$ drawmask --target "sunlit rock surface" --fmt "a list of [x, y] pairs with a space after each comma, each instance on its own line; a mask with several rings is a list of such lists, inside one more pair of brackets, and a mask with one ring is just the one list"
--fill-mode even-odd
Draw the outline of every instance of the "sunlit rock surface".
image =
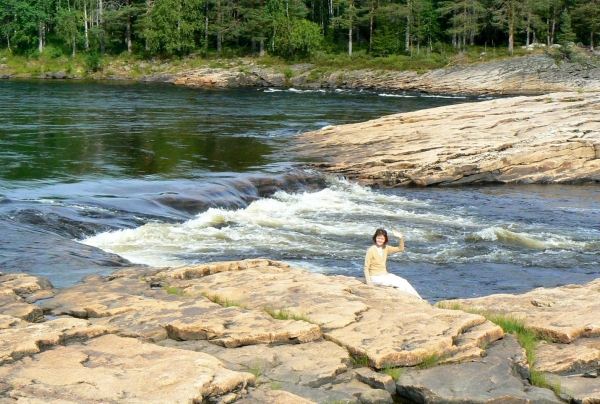
[[298, 135], [295, 151], [301, 155], [323, 161], [314, 165], [326, 172], [341, 174], [350, 179], [377, 186], [428, 185], [450, 185], [493, 182], [504, 183], [571, 183], [600, 182], [600, 121], [596, 118], [600, 107], [600, 93], [555, 93], [542, 96], [508, 98], [441, 107], [388, 116], [362, 123], [327, 127], [322, 130]]
[[[532, 387], [529, 383], [530, 371], [523, 349], [499, 327], [478, 314], [435, 307], [411, 295], [389, 288], [369, 286], [356, 278], [316, 274], [265, 258], [172, 268], [125, 268], [107, 277], [93, 276], [78, 285], [57, 290], [42, 278], [0, 275], [0, 290], [27, 306], [34, 306], [43, 313], [29, 321], [12, 314], [0, 314], [0, 402], [143, 402], [272, 403], [390, 402], [392, 394], [427, 403], [468, 402], [558, 402], [551, 390]], [[592, 319], [577, 333], [586, 315], [593, 319], [600, 289], [599, 280], [586, 285], [531, 291], [531, 295], [491, 297], [493, 307], [525, 313], [521, 300], [538, 310], [549, 311], [568, 303], [569, 310], [555, 312], [553, 321], [546, 315], [537, 316], [536, 330], [562, 321], [577, 340], [568, 345], [553, 341], [539, 346], [534, 369], [560, 379], [576, 402], [592, 402], [597, 395], [598, 341]], [[388, 371], [402, 378], [395, 385]], [[469, 300], [459, 302], [468, 307]]]
[[228, 370], [218, 359], [206, 354], [161, 347], [134, 339], [108, 335], [82, 343], [52, 348], [33, 357], [0, 367], [0, 379], [11, 386], [9, 396], [14, 399], [41, 398], [48, 402], [80, 403], [84, 402], [161, 403], [181, 403], [202, 402], [212, 396], [219, 396], [225, 393], [243, 389], [255, 382], [255, 375]]

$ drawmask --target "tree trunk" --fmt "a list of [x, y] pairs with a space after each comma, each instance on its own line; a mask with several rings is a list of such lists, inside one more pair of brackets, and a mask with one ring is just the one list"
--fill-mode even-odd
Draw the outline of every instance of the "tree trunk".
[[259, 44], [259, 57], [263, 57], [265, 55], [264, 38], [261, 38]]
[[84, 25], [85, 45], [85, 49], [88, 50], [89, 50], [89, 42], [88, 29], [88, 25], [87, 6], [85, 2], [84, 3], [83, 11], [84, 13]]
[[209, 34], [209, 25], [208, 6], [208, 0], [206, 0], [205, 3], [205, 42], [204, 46], [206, 50], [208, 48]]
[[127, 47], [127, 51], [130, 55], [132, 52], [132, 46], [131, 27], [131, 17], [129, 14], [127, 17], [126, 34]]
[[40, 21], [38, 24], [38, 49], [40, 53], [43, 52], [43, 22]]
[[370, 17], [369, 36], [369, 53], [373, 52], [372, 51], [372, 44], [373, 34], [374, 14], [374, 7], [372, 7], [371, 10]]
[[[103, 18], [103, 0], [99, 0], [99, 4], [98, 15], [99, 24], [103, 29], [103, 23], [104, 25]], [[100, 50], [101, 54], [105, 54], [105, 45], [104, 30], [102, 29], [100, 37]]]
[[[406, 28], [405, 37], [405, 50], [409, 52], [410, 44], [410, 23], [411, 19], [410, 12], [411, 11], [408, 11], [407, 16]], [[406, 3], [410, 10], [410, 0]]]
[[590, 50], [592, 51], [596, 50], [594, 48], [594, 34], [595, 34], [593, 30], [592, 29], [590, 36]]
[[510, 20], [512, 21], [509, 21], [509, 33], [508, 50], [511, 54], [512, 55], [513, 54], [514, 44], [514, 21]]
[[348, 31], [349, 40], [348, 38], [348, 54], [351, 58], [352, 54], [352, 52], [353, 38], [352, 40], [353, 30], [351, 24]]
[[554, 11], [553, 14], [552, 24], [551, 37], [551, 44], [554, 44], [555, 33], [556, 25], [556, 11]]
[[526, 47], [529, 47], [530, 43], [531, 22], [531, 15], [529, 12], [527, 16], [526, 33]]
[[221, 29], [222, 31], [221, 22], [222, 22], [221, 7], [220, 8], [221, 3], [220, 0], [217, 4], [218, 11], [217, 18], [217, 52], [220, 53], [222, 49], [222, 34]]
[[72, 37], [72, 57], [74, 58], [76, 55], [76, 38], [74, 37]]

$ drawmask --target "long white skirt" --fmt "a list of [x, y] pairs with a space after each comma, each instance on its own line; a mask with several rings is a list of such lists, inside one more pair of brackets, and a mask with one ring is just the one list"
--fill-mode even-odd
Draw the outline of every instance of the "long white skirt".
[[375, 285], [386, 286], [390, 286], [402, 291], [409, 293], [421, 298], [417, 291], [412, 287], [408, 281], [403, 278], [393, 274], [388, 273], [388, 274], [374, 276], [370, 276], [371, 282]]

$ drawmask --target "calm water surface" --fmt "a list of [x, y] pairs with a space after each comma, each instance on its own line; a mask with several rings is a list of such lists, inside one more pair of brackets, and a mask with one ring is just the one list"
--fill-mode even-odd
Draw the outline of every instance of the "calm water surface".
[[440, 299], [526, 291], [534, 287], [586, 282], [600, 276], [600, 186], [492, 186], [374, 191], [338, 178], [326, 178], [300, 167], [302, 162], [287, 151], [294, 135], [326, 126], [367, 120], [390, 114], [463, 102], [478, 102], [478, 98], [422, 96], [402, 93], [336, 92], [259, 89], [229, 90], [200, 90], [164, 85], [38, 81], [0, 81], [0, 272], [28, 272], [48, 276], [57, 287], [72, 284], [91, 273], [107, 274], [130, 262], [151, 265], [171, 265], [260, 257], [283, 260], [316, 272], [361, 276], [364, 255], [376, 226], [397, 227], [406, 235], [407, 251], [390, 259], [389, 270], [407, 278], [423, 296], [433, 302]]

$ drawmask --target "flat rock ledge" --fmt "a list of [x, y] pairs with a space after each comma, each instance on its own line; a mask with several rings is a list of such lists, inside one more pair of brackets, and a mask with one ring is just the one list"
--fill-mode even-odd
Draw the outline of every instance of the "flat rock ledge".
[[312, 164], [327, 173], [333, 173], [366, 184], [378, 187], [448, 185], [484, 183], [600, 183], [600, 121], [597, 116], [600, 105], [600, 93], [573, 93], [555, 93], [542, 96], [505, 98], [429, 109], [393, 115], [361, 123], [326, 127], [321, 130], [297, 135], [297, 145], [291, 150], [318, 163]]
[[[397, 396], [416, 403], [558, 403], [562, 401], [549, 389], [530, 385], [531, 369], [517, 340], [480, 314], [435, 306], [392, 288], [368, 286], [354, 277], [320, 275], [265, 258], [172, 268], [124, 268], [107, 277], [93, 276], [78, 285], [56, 290], [47, 279], [23, 274], [0, 274], [0, 403], [158, 402], [185, 403], [392, 403]], [[598, 403], [599, 352], [597, 314], [600, 304], [600, 279], [587, 285], [535, 291], [519, 296], [490, 297], [496, 310], [518, 310], [536, 330], [551, 337], [537, 348], [535, 369], [561, 379], [565, 397], [579, 403]], [[461, 307], [484, 307], [478, 299], [459, 301]], [[519, 308], [521, 300], [533, 307]]]

